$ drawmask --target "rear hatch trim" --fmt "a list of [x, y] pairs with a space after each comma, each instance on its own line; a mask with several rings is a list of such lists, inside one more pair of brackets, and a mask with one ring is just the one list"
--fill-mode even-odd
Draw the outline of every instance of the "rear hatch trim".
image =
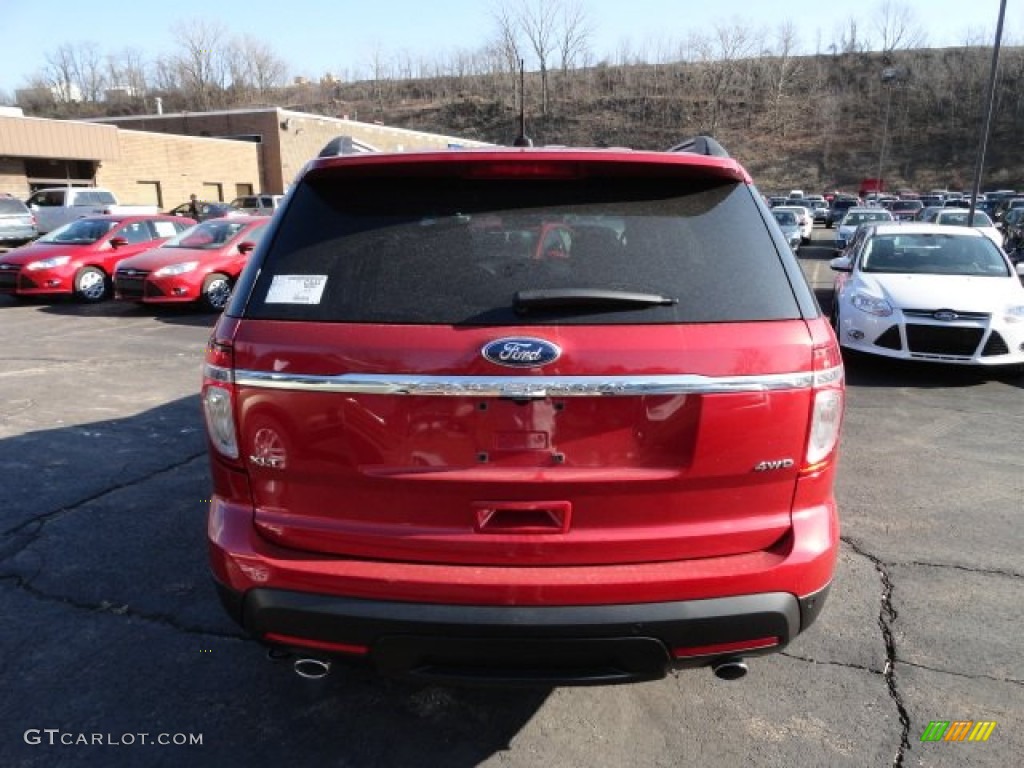
[[336, 375], [287, 374], [249, 370], [235, 370], [233, 379], [237, 385], [260, 388], [354, 394], [518, 398], [673, 395], [747, 393], [811, 388], [815, 382], [814, 372], [796, 372], [749, 376], [712, 377], [690, 374], [622, 376], [466, 376], [351, 373]]

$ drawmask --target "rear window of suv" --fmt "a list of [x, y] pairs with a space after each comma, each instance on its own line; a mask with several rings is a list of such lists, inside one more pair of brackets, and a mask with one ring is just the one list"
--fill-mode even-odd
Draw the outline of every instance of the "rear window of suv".
[[[244, 315], [256, 319], [354, 323], [474, 325], [697, 323], [796, 319], [802, 315], [775, 242], [751, 190], [741, 183], [719, 179], [589, 178], [571, 180], [407, 178], [333, 178], [323, 173], [298, 186], [261, 265]], [[659, 296], [664, 302], [638, 303], [594, 300], [595, 291]], [[554, 300], [526, 305], [516, 295], [535, 290], [549, 291]]]

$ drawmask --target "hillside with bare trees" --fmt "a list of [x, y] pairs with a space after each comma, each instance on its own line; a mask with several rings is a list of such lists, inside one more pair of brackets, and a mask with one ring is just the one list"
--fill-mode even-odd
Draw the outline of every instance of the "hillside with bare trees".
[[[589, 47], [594, 23], [574, 0], [510, 0], [493, 11], [493, 38], [478, 50], [453, 52], [428, 61], [377, 50], [364, 71], [288, 81], [289, 65], [266, 43], [249, 37], [231, 38], [216, 23], [184, 22], [174, 31], [178, 50], [148, 62], [138, 50], [104, 54], [94, 43], [65, 44], [46, 54], [43, 67], [17, 101], [31, 115], [66, 118], [153, 113], [158, 102], [165, 112], [275, 106], [509, 144], [517, 131], [520, 103], [518, 61], [526, 60], [525, 99], [528, 133], [535, 143], [661, 149], [693, 134], [712, 134], [746, 165], [761, 188], [850, 189], [862, 178], [883, 175], [889, 187], [964, 189], [972, 182], [986, 103], [991, 47], [975, 38], [955, 47], [929, 48], [905, 6], [886, 0], [874, 30], [861, 29], [852, 17], [823, 52], [802, 55], [791, 23], [770, 32], [736, 24], [718, 26], [710, 33], [692, 33], [676, 45], [657, 50], [621, 50], [611, 59], [597, 60]], [[1010, 45], [1002, 50], [983, 187], [1024, 187], [1024, 147], [1019, 126], [1024, 124], [1024, 47]]]

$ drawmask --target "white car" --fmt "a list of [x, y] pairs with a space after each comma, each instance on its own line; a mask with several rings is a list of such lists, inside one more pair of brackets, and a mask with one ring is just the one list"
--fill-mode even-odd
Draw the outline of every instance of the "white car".
[[795, 213], [800, 227], [802, 243], [805, 244], [810, 242], [812, 237], [814, 220], [812, 211], [808, 208], [804, 206], [794, 205], [783, 205], [772, 208], [773, 211], [789, 211]]
[[839, 224], [835, 239], [835, 249], [840, 252], [848, 245], [859, 226], [866, 223], [890, 221], [895, 221], [891, 211], [877, 207], [851, 207], [846, 213]]
[[260, 194], [258, 195], [248, 195], [235, 198], [230, 204], [233, 208], [242, 213], [250, 215], [264, 215], [268, 216], [272, 215], [284, 199], [283, 195]]
[[1004, 252], [974, 228], [917, 223], [903, 224], [868, 224], [844, 255], [831, 261], [830, 267], [836, 272], [832, 318], [840, 344], [850, 350], [904, 360], [924, 360], [978, 366], [1011, 366], [1024, 371], [1024, 288], [1019, 277], [1024, 276], [1024, 264], [1014, 267]]
[[[929, 213], [924, 217], [923, 221], [946, 226], [967, 226], [969, 208], [941, 208]], [[977, 229], [994, 241], [997, 246], [1002, 247], [1004, 243], [1003, 234], [997, 229], [992, 221], [985, 212], [976, 210], [972, 219], [973, 228]]]

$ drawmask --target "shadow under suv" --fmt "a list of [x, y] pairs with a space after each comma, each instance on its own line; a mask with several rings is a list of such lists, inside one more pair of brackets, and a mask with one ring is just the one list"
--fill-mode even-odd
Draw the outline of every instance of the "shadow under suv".
[[367, 661], [382, 673], [428, 680], [558, 684], [602, 684], [660, 678], [675, 667], [712, 666], [725, 678], [743, 675], [742, 658], [779, 650], [815, 621], [833, 576], [840, 533], [832, 488], [844, 394], [839, 347], [786, 241], [745, 170], [709, 139], [681, 151], [502, 148], [323, 158], [311, 162], [250, 260], [208, 344], [202, 391], [214, 488], [207, 527], [212, 570], [226, 609], [257, 640], [325, 663], [333, 657]]

